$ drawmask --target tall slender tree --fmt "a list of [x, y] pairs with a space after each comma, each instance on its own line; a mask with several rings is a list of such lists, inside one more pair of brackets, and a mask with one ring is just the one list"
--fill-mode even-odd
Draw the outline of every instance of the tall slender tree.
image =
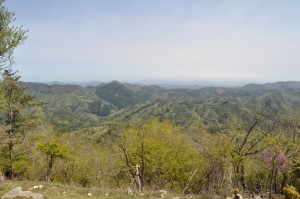
[[21, 113], [22, 110], [27, 108], [27, 107], [31, 106], [33, 97], [29, 95], [25, 94], [25, 88], [18, 83], [20, 76], [18, 76], [9, 68], [14, 64], [13, 57], [13, 53], [15, 48], [24, 43], [27, 38], [27, 34], [28, 30], [24, 30], [22, 26], [15, 26], [14, 23], [16, 19], [15, 12], [9, 10], [4, 4], [5, 0], [0, 0], [0, 74], [2, 74], [2, 79], [0, 83], [0, 111], [4, 118], [4, 120], [2, 116], [2, 125], [3, 127], [0, 132], [1, 137], [0, 142], [1, 143], [7, 144], [9, 150], [10, 164], [11, 167], [9, 173], [10, 173], [10, 177], [14, 178], [14, 164], [13, 151], [14, 145], [18, 142], [22, 140], [22, 137], [24, 137], [25, 131], [24, 127], [29, 125], [24, 125], [30, 120], [25, 120]]
[[14, 159], [13, 152], [15, 144], [21, 142], [24, 138], [26, 134], [32, 126], [34, 117], [24, 114], [24, 110], [28, 108], [32, 107], [36, 105], [33, 100], [33, 96], [29, 95], [25, 93], [26, 89], [27, 88], [20, 85], [19, 80], [20, 76], [18, 76], [10, 70], [5, 70], [3, 73], [3, 80], [0, 84], [0, 95], [2, 98], [0, 105], [0, 111], [3, 115], [2, 125], [3, 129], [1, 133], [1, 143], [7, 145], [9, 151], [10, 167], [9, 173], [9, 177], [14, 178]]

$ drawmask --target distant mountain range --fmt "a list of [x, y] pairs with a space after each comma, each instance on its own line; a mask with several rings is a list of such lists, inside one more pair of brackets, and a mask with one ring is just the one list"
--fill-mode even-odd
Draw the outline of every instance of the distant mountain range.
[[[151, 80], [147, 80], [127, 81], [120, 81], [123, 83], [127, 83], [135, 85], [154, 85], [170, 89], [175, 88], [184, 88], [197, 89], [205, 87], [239, 87], [245, 85], [250, 82], [244, 81], [182, 81], [162, 80], [157, 80], [153, 79]], [[110, 82], [98, 81], [78, 81], [64, 82], [54, 81], [52, 82], [44, 82], [45, 84], [52, 85], [79, 85], [84, 87], [91, 86], [95, 86], [108, 83]]]
[[[137, 81], [122, 81], [122, 83], [127, 84], [144, 86], [153, 85], [169, 89], [183, 88], [184, 89], [198, 89], [206, 87], [213, 87], [234, 88], [240, 88], [252, 90], [265, 89], [295, 89], [299, 88], [300, 82], [294, 81], [286, 81], [271, 83], [250, 83], [246, 81], [182, 81], [160, 80], [141, 80]], [[99, 81], [78, 81], [64, 82], [54, 81], [52, 82], [46, 82], [43, 84], [52, 85], [78, 85], [84, 87], [93, 86], [97, 86], [107, 84], [111, 82]]]
[[138, 81], [133, 81], [128, 83], [147, 85], [156, 85], [167, 88], [171, 89], [174, 88], [184, 88], [197, 89], [205, 87], [239, 87], [245, 85], [250, 82], [242, 81], [179, 81], [161, 80], [142, 80]]
[[300, 87], [300, 82], [294, 81], [288, 81], [284, 82], [269, 83], [263, 84], [253, 84], [255, 83], [248, 84], [242, 87], [242, 89], [253, 90], [284, 90], [299, 89]]
[[91, 86], [95, 86], [103, 84], [105, 82], [97, 81], [80, 81], [68, 82], [64, 82], [55, 81], [51, 82], [44, 82], [45, 84], [50, 85], [79, 85], [84, 87]]
[[213, 128], [223, 121], [226, 115], [235, 110], [237, 105], [249, 108], [253, 101], [259, 106], [271, 110], [276, 110], [285, 111], [291, 108], [300, 108], [300, 82], [282, 82], [262, 84], [248, 84], [244, 86], [232, 88], [218, 87], [205, 87], [197, 89], [175, 88], [167, 88], [154, 85], [140, 85], [111, 81], [113, 82], [87, 86], [71, 85], [56, 83], [47, 84], [43, 83], [33, 83], [23, 82], [30, 94], [35, 95], [37, 100], [46, 103], [42, 108], [46, 119], [52, 123], [56, 128], [64, 128], [74, 130], [87, 126], [97, 126], [103, 122], [124, 121], [129, 121], [137, 119], [155, 117], [166, 118], [177, 124], [185, 126], [190, 124], [194, 121], [199, 120], [203, 121]]

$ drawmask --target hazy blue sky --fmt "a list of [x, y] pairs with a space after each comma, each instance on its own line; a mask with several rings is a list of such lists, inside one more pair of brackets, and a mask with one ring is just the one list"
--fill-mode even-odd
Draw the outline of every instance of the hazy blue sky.
[[107, 81], [115, 79], [120, 80], [158, 79], [173, 80], [228, 80], [265, 81], [300, 80], [300, 0], [295, 0], [187, 0], [7, 0], [5, 5], [12, 10], [16, 11], [17, 24], [29, 29], [28, 38], [25, 44], [17, 49], [15, 55], [16, 67], [24, 81], [82, 81], [86, 80]]

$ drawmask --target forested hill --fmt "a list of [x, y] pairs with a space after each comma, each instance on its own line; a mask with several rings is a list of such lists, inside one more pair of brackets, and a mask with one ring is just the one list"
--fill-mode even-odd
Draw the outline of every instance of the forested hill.
[[294, 81], [287, 81], [285, 82], [268, 83], [264, 84], [248, 84], [242, 87], [242, 89], [251, 90], [285, 90], [300, 89], [300, 82]]
[[169, 119], [177, 124], [184, 125], [188, 125], [193, 121], [197, 119], [201, 119], [211, 124], [217, 123], [224, 118], [225, 109], [232, 110], [237, 104], [246, 108], [255, 105], [269, 109], [285, 111], [291, 108], [300, 108], [300, 82], [283, 82], [263, 84], [251, 84], [238, 88], [207, 87], [199, 89], [168, 89], [153, 85], [149, 86], [135, 85], [114, 81], [109, 83], [92, 86], [84, 87], [77, 85], [51, 85], [40, 83], [23, 83], [28, 89], [29, 93], [36, 96], [36, 100], [46, 103], [42, 109], [48, 120], [55, 126], [59, 128], [65, 128], [73, 130], [86, 126], [97, 126], [100, 122], [115, 121], [120, 121], [145, 118], [157, 117]]

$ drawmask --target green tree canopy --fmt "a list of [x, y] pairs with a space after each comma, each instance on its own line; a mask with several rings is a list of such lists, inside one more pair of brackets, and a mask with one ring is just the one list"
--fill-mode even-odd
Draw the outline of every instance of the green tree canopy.
[[41, 144], [38, 147], [38, 148], [46, 157], [48, 166], [47, 164], [47, 167], [46, 176], [45, 176], [48, 181], [50, 181], [51, 177], [52, 169], [56, 158], [66, 159], [70, 158], [70, 156], [71, 154], [69, 149], [62, 143], [58, 140], [57, 139], [53, 139]]
[[[173, 125], [169, 121], [160, 122], [156, 119], [149, 123], [145, 124], [139, 129], [129, 129], [124, 132], [120, 140], [120, 141], [127, 150], [130, 163], [133, 166], [140, 165], [145, 182], [149, 186], [153, 186], [157, 188], [162, 188], [172, 184], [172, 188], [178, 189], [182, 190], [188, 181], [191, 172], [198, 168], [201, 158], [199, 154], [193, 146], [187, 136], [182, 131], [180, 128]], [[143, 149], [142, 149], [142, 141], [143, 143]]]
[[0, 0], [0, 67], [3, 68], [9, 66], [11, 66], [13, 62], [13, 53], [14, 49], [20, 45], [25, 41], [27, 37], [26, 34], [29, 30], [24, 30], [22, 26], [16, 26], [12, 24], [16, 21], [15, 14], [15, 13], [7, 9], [4, 5], [4, 0]]
[[19, 77], [9, 69], [4, 71], [3, 76], [3, 80], [0, 84], [0, 112], [2, 121], [3, 121], [1, 126], [3, 129], [0, 133], [0, 137], [1, 139], [0, 144], [5, 144], [8, 148], [10, 156], [11, 168], [9, 172], [12, 179], [14, 175], [14, 162], [13, 151], [14, 145], [22, 141], [27, 133], [28, 133], [33, 126], [34, 122], [34, 116], [29, 114], [25, 114], [24, 111], [25, 110], [36, 105], [33, 101], [33, 96], [29, 95], [25, 93], [26, 88], [19, 84]]

